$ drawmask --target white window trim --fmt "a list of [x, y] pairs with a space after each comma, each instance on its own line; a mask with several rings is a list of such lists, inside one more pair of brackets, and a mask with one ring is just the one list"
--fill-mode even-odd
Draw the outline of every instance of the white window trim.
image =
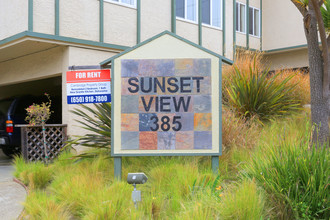
[[218, 26], [213, 25], [213, 9], [212, 11], [213, 7], [213, 2], [214, 1], [210, 0], [210, 23], [212, 24], [203, 23], [202, 21], [202, 24], [208, 27], [211, 27], [222, 30], [223, 16], [223, 0], [220, 0], [220, 16], [221, 20], [220, 23], [220, 27]]
[[260, 38], [260, 27], [261, 29], [260, 24], [261, 22], [260, 21], [261, 17], [260, 19], [260, 9], [252, 6], [248, 6], [253, 9], [253, 14], [252, 19], [253, 19], [252, 23], [254, 24], [254, 19], [255, 15], [254, 17], [255, 11], [256, 10], [257, 10], [259, 15], [259, 35], [251, 34], [249, 32], [249, 35], [255, 37]]
[[136, 9], [137, 7], [137, 0], [134, 0], [134, 5], [129, 4], [121, 2], [123, 1], [121, 0], [117, 1], [111, 0], [103, 0], [106, 2], [112, 3], [117, 5], [124, 6], [130, 8]]
[[176, 17], [176, 19], [181, 21], [189, 23], [198, 25], [198, 23], [199, 22], [190, 20], [180, 17]]
[[212, 26], [208, 24], [202, 23], [202, 26], [205, 27], [217, 30], [221, 30], [222, 32], [222, 29], [220, 27], [216, 26]]
[[[236, 32], [243, 34], [246, 34], [247, 32], [246, 27], [247, 27], [246, 10], [247, 6], [246, 8], [246, 4], [240, 2], [236, 2], [239, 6], [239, 10], [236, 11], [236, 12], [238, 16], [238, 26], [236, 26]], [[245, 18], [244, 16], [245, 30], [243, 32], [239, 31], [240, 27], [240, 18], [241, 16], [239, 12], [240, 12], [240, 8], [242, 4], [243, 5], [245, 6]], [[235, 6], [235, 11], [236, 9], [236, 4]]]

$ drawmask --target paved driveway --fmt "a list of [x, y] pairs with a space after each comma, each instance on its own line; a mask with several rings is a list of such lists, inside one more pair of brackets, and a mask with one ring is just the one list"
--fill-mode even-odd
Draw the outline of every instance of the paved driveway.
[[10, 159], [3, 155], [0, 149], [0, 220], [8, 220], [17, 219], [21, 213], [23, 209], [22, 202], [24, 202], [26, 197], [26, 191], [22, 186], [17, 183], [13, 181], [13, 176], [14, 168], [11, 163], [12, 163]]

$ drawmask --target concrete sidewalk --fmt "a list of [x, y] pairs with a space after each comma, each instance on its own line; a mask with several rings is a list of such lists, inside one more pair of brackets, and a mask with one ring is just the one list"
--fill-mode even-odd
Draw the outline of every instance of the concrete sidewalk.
[[23, 210], [23, 206], [22, 204], [26, 198], [26, 192], [23, 186], [13, 181], [13, 176], [14, 168], [11, 163], [13, 162], [9, 159], [0, 152], [0, 220], [10, 220], [17, 219], [20, 215]]

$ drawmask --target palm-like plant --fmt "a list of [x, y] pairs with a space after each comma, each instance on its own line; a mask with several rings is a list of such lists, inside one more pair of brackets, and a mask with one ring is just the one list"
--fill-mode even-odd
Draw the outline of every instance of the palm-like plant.
[[295, 85], [288, 86], [287, 83], [294, 75], [288, 77], [280, 82], [276, 78], [282, 73], [280, 72], [270, 77], [268, 70], [262, 71], [262, 72], [256, 67], [255, 63], [250, 67], [249, 72], [242, 70], [237, 67], [234, 67], [234, 72], [232, 77], [231, 84], [227, 89], [228, 99], [228, 104], [237, 112], [242, 116], [248, 119], [254, 117], [258, 118], [261, 122], [266, 121], [279, 116], [287, 115], [299, 109], [299, 102], [289, 95], [291, 90], [293, 89]]
[[328, 35], [328, 39], [329, 38], [330, 30], [330, 0], [325, 0], [324, 3], [324, 7], [321, 7], [321, 11], [322, 15], [325, 28]]
[[[80, 105], [80, 109], [77, 108], [70, 112], [76, 115], [81, 117], [83, 119], [76, 121], [80, 123], [82, 128], [90, 132], [88, 134], [81, 136], [73, 136], [73, 139], [67, 142], [67, 146], [71, 146], [78, 145], [92, 148], [97, 149], [105, 149], [110, 151], [111, 147], [111, 103], [102, 103], [98, 104], [94, 104], [94, 108], [89, 107], [86, 105]], [[94, 154], [90, 153], [85, 153], [79, 156], [94, 156]]]

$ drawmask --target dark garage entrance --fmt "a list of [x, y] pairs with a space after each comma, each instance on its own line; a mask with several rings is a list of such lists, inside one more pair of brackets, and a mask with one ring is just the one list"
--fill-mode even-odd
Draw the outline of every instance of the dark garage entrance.
[[43, 94], [48, 93], [52, 102], [51, 107], [52, 113], [50, 119], [46, 122], [49, 124], [62, 124], [62, 77], [58, 76], [45, 79], [28, 82], [14, 84], [0, 87], [0, 147], [5, 154], [9, 155], [20, 151], [21, 140], [20, 139], [20, 128], [14, 126], [18, 124], [26, 124], [25, 120], [26, 114], [26, 108], [34, 103], [39, 104], [48, 101], [47, 97]]

